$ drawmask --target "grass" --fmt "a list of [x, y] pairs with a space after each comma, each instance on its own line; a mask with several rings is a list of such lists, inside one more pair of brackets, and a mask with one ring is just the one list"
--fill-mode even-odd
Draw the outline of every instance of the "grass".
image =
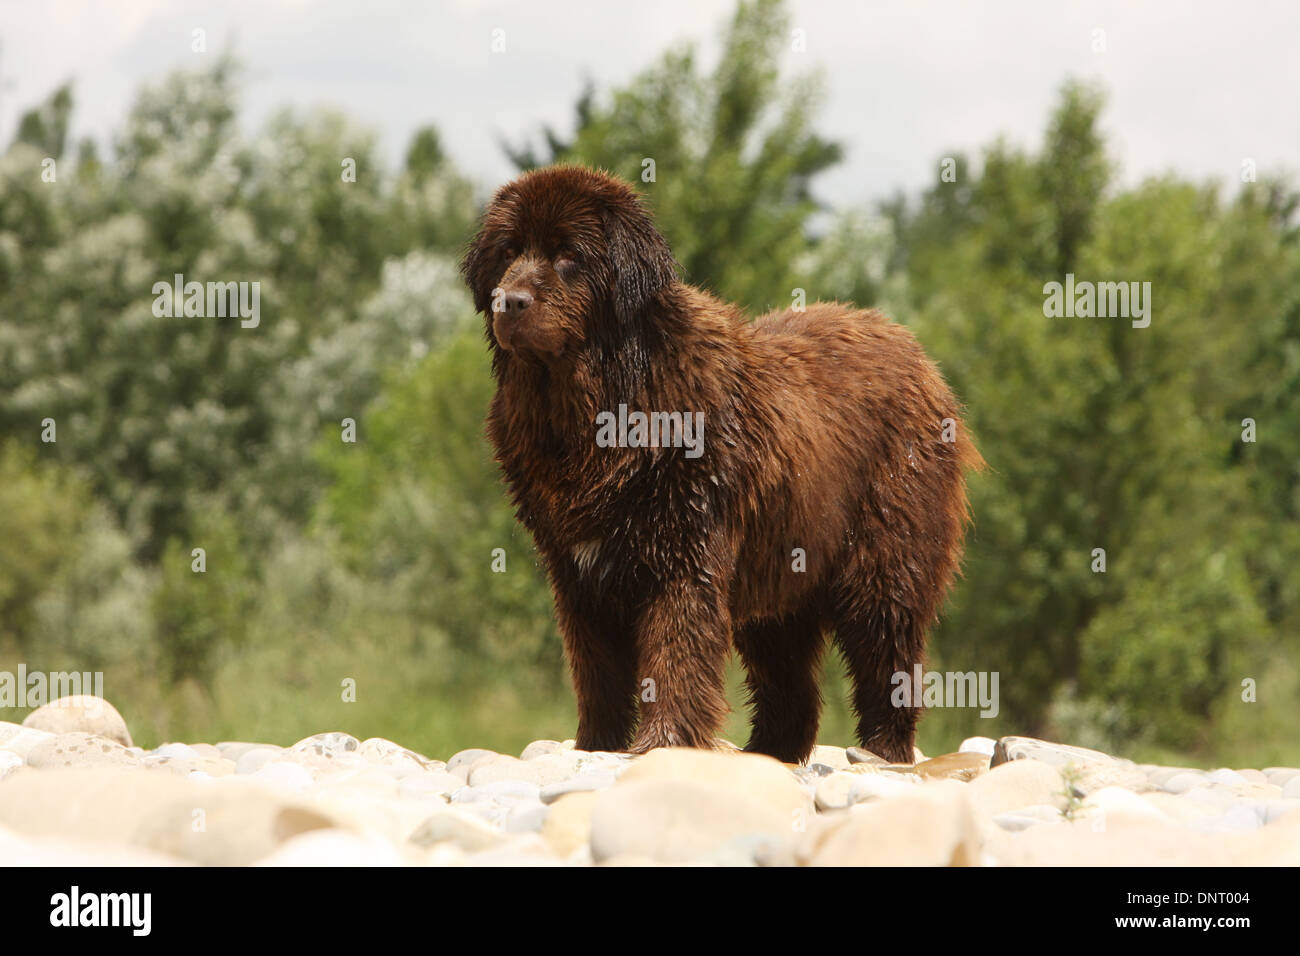
[[[105, 671], [105, 695], [122, 712], [137, 744], [149, 748], [168, 741], [253, 740], [285, 745], [319, 732], [344, 731], [358, 737], [383, 736], [426, 755], [444, 759], [459, 750], [477, 746], [516, 755], [532, 739], [569, 739], [577, 728], [574, 699], [557, 656], [552, 672], [534, 667], [512, 671], [480, 664], [460, 666], [451, 674], [438, 654], [415, 655], [394, 634], [360, 636], [346, 646], [309, 630], [256, 641], [222, 655], [213, 679], [205, 685], [190, 679], [173, 685], [120, 664]], [[1282, 732], [1288, 715], [1278, 711], [1288, 698], [1284, 693], [1277, 702], [1229, 708], [1215, 721], [1215, 734], [1199, 752], [1189, 753], [1138, 743], [1110, 747], [1109, 752], [1143, 762], [1202, 768], [1283, 766], [1300, 764], [1300, 750], [1293, 735]], [[981, 720], [974, 709], [929, 710], [920, 721], [917, 745], [929, 756], [955, 751], [964, 737], [1024, 733], [1000, 719]], [[818, 742], [842, 746], [856, 744], [847, 677], [838, 655], [827, 654], [821, 686], [824, 703]], [[749, 734], [742, 668], [733, 655], [726, 670], [727, 695], [732, 707], [720, 735], [743, 747]], [[3, 715], [20, 722], [26, 711]]]

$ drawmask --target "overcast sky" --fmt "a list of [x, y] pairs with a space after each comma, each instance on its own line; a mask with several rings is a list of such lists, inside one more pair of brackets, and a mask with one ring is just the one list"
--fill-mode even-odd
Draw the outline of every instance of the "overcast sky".
[[[791, 4], [792, 26], [805, 32], [807, 52], [784, 54], [789, 70], [823, 69], [828, 97], [816, 128], [847, 146], [846, 162], [819, 180], [818, 194], [845, 205], [883, 197], [900, 187], [912, 191], [934, 180], [937, 159], [955, 148], [974, 150], [1002, 132], [1016, 143], [1036, 146], [1060, 83], [1068, 76], [1098, 77], [1111, 96], [1103, 124], [1126, 183], [1170, 169], [1235, 182], [1245, 157], [1261, 169], [1300, 171], [1300, 2], [1053, 2], [1046, 0], [1001, 3], [804, 1]], [[389, 160], [400, 158], [414, 128], [433, 122], [457, 163], [487, 189], [512, 173], [497, 145], [499, 135], [515, 140], [545, 123], [571, 130], [573, 103], [588, 75], [602, 89], [625, 83], [671, 45], [693, 40], [712, 64], [721, 27], [734, 9], [730, 0], [569, 0], [562, 2], [507, 0], [210, 0], [0, 0], [0, 142], [9, 142], [17, 116], [68, 78], [76, 80], [75, 134], [101, 139], [120, 123], [141, 83], [201, 59], [190, 48], [193, 29], [206, 29], [208, 58], [230, 46], [249, 67], [244, 114], [252, 129], [279, 105], [333, 105], [374, 126]], [[492, 30], [505, 30], [506, 53], [491, 52]], [[1104, 35], [1104, 53], [1093, 50], [1095, 38]]]

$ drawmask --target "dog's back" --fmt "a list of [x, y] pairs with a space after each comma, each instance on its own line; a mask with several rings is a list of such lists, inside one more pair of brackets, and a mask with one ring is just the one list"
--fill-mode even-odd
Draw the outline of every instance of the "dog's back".
[[[786, 540], [792, 547], [754, 565], [755, 579], [738, 589], [740, 617], [762, 608], [780, 613], [851, 568], [859, 580], [871, 577], [888, 565], [918, 564], [932, 574], [931, 590], [943, 592], [957, 566], [966, 505], [964, 469], [983, 466], [973, 443], [960, 430], [960, 405], [911, 332], [880, 313], [835, 303], [815, 303], [804, 309], [770, 313], [754, 320], [750, 341], [753, 378], [771, 386], [751, 391], [743, 401], [767, 403], [747, 410], [750, 423], [774, 423], [773, 435], [756, 443], [793, 467], [762, 469], [763, 475], [779, 477], [780, 485], [755, 489], [754, 540]], [[806, 556], [806, 573], [793, 577], [787, 573], [789, 552], [799, 546]], [[911, 560], [919, 551], [936, 550], [920, 563]], [[918, 509], [917, 499], [933, 503]]]

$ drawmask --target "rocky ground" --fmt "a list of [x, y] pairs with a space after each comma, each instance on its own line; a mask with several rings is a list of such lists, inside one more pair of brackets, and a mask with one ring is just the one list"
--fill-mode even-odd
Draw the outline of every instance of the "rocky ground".
[[534, 741], [518, 757], [468, 749], [442, 760], [424, 757], [388, 740], [323, 732], [287, 748], [250, 742], [170, 743], [149, 751], [133, 746], [126, 724], [111, 705], [93, 698], [70, 699], [34, 711], [22, 725], [0, 721], [0, 865], [655, 865], [1300, 865], [1300, 768], [1198, 770], [1137, 764], [1093, 751], [1025, 738], [971, 738], [957, 752], [896, 766], [860, 749], [819, 745], [807, 766], [791, 766], [757, 755], [672, 749], [641, 756], [575, 751], [571, 742]]

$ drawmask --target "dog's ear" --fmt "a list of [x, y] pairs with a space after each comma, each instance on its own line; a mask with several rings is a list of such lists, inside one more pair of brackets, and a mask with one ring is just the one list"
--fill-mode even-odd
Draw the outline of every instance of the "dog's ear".
[[460, 271], [463, 278], [471, 292], [476, 310], [487, 314], [496, 277], [491, 274], [495, 257], [495, 252], [488, 241], [486, 225], [482, 225], [472, 240], [461, 263]]
[[638, 201], [612, 204], [604, 210], [604, 227], [609, 260], [613, 273], [611, 291], [613, 310], [620, 323], [630, 323], [640, 315], [653, 296], [676, 278], [675, 263], [666, 241], [654, 226]]

